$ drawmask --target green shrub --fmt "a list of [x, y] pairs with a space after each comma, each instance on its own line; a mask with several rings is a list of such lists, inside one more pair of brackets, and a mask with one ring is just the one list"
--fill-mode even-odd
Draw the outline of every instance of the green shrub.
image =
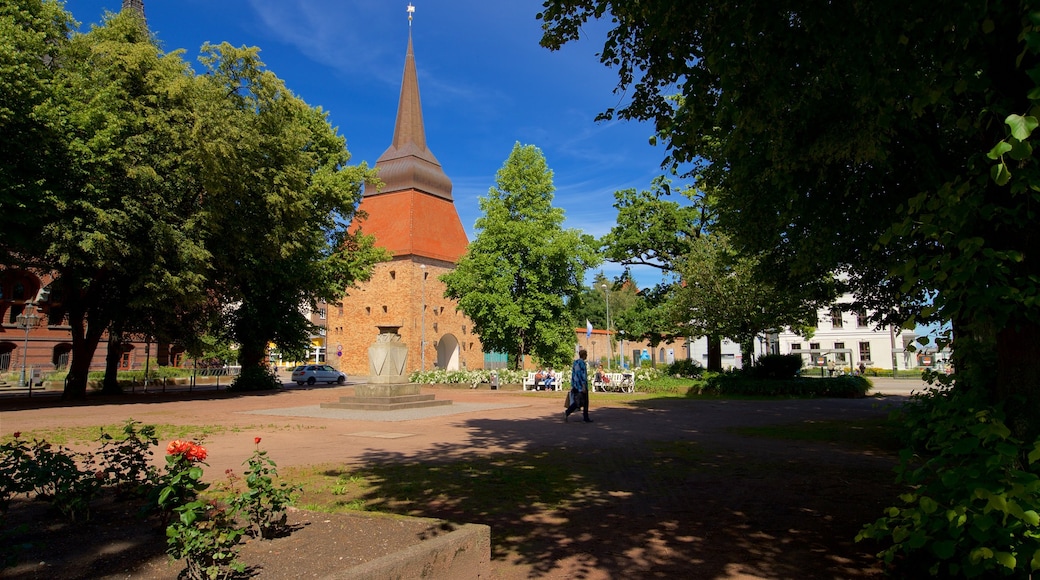
[[667, 367], [665, 374], [675, 377], [692, 378], [699, 378], [704, 370], [697, 362], [691, 359], [677, 360]]
[[864, 396], [871, 385], [865, 378], [850, 375], [828, 378], [810, 378], [798, 377], [784, 380], [780, 379], [763, 380], [750, 377], [738, 371], [732, 371], [707, 376], [703, 393], [723, 396], [794, 397], [860, 398]]
[[72, 522], [89, 520], [91, 500], [96, 497], [103, 484], [104, 472], [94, 468], [95, 460], [93, 454], [75, 452], [67, 448], [39, 440], [28, 441], [21, 438], [19, 433], [15, 433], [12, 441], [0, 447], [0, 510], [5, 510], [12, 495], [22, 494], [47, 501]]
[[749, 371], [750, 376], [761, 379], [768, 379], [787, 380], [797, 377], [803, 365], [803, 360], [801, 355], [797, 354], [770, 354], [759, 357]]
[[121, 495], [144, 496], [158, 484], [159, 472], [151, 463], [153, 453], [152, 448], [158, 444], [155, 425], [144, 425], [131, 419], [124, 424], [121, 438], [114, 437], [102, 430], [99, 440], [101, 444], [100, 454], [106, 485], [113, 485], [117, 493]]
[[233, 381], [227, 390], [234, 392], [276, 390], [282, 388], [281, 382], [269, 367], [244, 367], [241, 372]]
[[862, 529], [856, 540], [871, 539], [888, 544], [878, 555], [902, 577], [938, 576], [947, 577], [1027, 577], [1040, 566], [1040, 440], [1029, 442], [1017, 441], [1005, 424], [1003, 409], [989, 405], [984, 394], [935, 388], [917, 396], [892, 417], [906, 425], [909, 446], [902, 452], [896, 478], [908, 488], [899, 498], [899, 505], [885, 509], [884, 516]]

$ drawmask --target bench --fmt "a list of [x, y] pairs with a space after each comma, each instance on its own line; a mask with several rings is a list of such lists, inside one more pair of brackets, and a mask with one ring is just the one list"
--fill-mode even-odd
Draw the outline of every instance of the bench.
[[608, 380], [604, 381], [595, 380], [595, 373], [593, 376], [593, 390], [603, 392], [626, 392], [630, 393], [634, 391], [634, 373], [603, 373]]
[[[542, 383], [537, 383], [535, 379], [536, 372], [528, 372], [522, 383], [524, 391], [533, 390], [539, 390], [544, 382], [544, 377]], [[562, 380], [561, 373], [555, 373], [555, 377], [553, 385], [553, 390], [557, 391], [561, 390], [561, 384]]]

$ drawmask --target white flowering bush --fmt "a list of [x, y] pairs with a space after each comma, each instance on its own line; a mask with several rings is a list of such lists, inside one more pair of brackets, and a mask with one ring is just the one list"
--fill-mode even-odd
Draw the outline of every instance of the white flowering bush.
[[635, 380], [637, 384], [642, 381], [647, 381], [660, 378], [663, 374], [659, 369], [649, 366], [639, 367], [634, 369], [635, 375]]
[[415, 371], [409, 377], [410, 382], [422, 384], [465, 383], [471, 384], [476, 383], [489, 383], [493, 372], [498, 374], [499, 384], [520, 383], [526, 375], [526, 371], [518, 371], [507, 369], [450, 370], [440, 369], [434, 369], [426, 371]]

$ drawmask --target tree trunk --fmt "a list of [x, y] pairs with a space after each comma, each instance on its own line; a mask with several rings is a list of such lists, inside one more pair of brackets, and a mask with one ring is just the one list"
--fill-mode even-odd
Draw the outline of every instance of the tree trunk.
[[241, 344], [238, 353], [238, 362], [242, 369], [243, 374], [248, 369], [265, 369], [266, 351], [267, 340], [248, 344]]
[[720, 336], [710, 334], [707, 338], [707, 370], [717, 372], [722, 372], [722, 340]]
[[1040, 355], [1040, 325], [1028, 322], [1021, 322], [1016, 325], [997, 332], [996, 342], [997, 364], [996, 399], [1007, 403], [1005, 407], [1009, 427], [1017, 437], [1027, 442], [1033, 442], [1040, 434]]
[[85, 320], [85, 314], [81, 311], [74, 313], [70, 310], [69, 320], [72, 332], [72, 346], [70, 363], [62, 398], [64, 400], [77, 400], [86, 398], [86, 393], [89, 369], [104, 330], [105, 325], [96, 323], [92, 321], [88, 325]]
[[122, 394], [122, 390], [118, 382], [118, 371], [123, 352], [122, 331], [114, 324], [109, 334], [105, 373], [102, 389], [102, 394]]
[[754, 365], [754, 337], [746, 340], [742, 340], [740, 343], [742, 358], [742, 370], [750, 370]]

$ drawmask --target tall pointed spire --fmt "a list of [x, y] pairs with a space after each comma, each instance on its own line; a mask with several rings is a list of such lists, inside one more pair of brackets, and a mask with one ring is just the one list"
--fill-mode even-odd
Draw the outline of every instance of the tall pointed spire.
[[355, 222], [354, 226], [375, 237], [377, 245], [389, 250], [395, 258], [430, 259], [446, 263], [457, 263], [467, 249], [468, 241], [451, 196], [452, 183], [435, 157], [427, 147], [411, 35], [411, 16], [414, 8], [409, 5], [409, 37], [399, 103], [392, 143], [375, 164], [382, 189], [367, 186], [358, 211], [367, 214], [366, 220]]
[[144, 5], [143, 0], [122, 0], [122, 10], [131, 9], [137, 11], [143, 19], [145, 18]]
[[[452, 183], [434, 155], [427, 146], [413, 48], [411, 29], [409, 25], [409, 35], [397, 116], [392, 144], [377, 160], [378, 176], [385, 186], [377, 192], [366, 192], [366, 196], [412, 189], [451, 200]], [[409, 22], [410, 26], [414, 8], [409, 4]]]

